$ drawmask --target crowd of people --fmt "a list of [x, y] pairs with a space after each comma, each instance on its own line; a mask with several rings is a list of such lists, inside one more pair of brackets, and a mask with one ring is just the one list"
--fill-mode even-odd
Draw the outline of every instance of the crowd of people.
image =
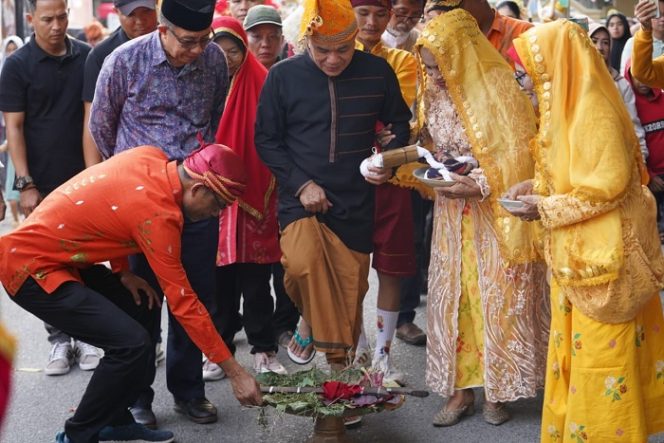
[[[56, 438], [56, 442], [174, 441], [174, 433], [160, 429], [152, 408], [156, 367], [165, 357], [166, 381], [176, 412], [199, 425], [218, 421], [217, 407], [206, 397], [205, 383], [226, 378], [241, 405], [261, 405], [262, 397], [254, 376], [235, 361], [234, 336], [244, 328], [257, 373], [287, 374], [279, 348], [295, 363], [307, 366], [320, 351], [333, 371], [350, 366], [380, 370], [386, 383], [412, 383], [389, 356], [395, 336], [411, 346], [426, 346], [426, 367], [422, 374], [429, 388], [447, 400], [430, 416], [433, 426], [453, 426], [481, 405], [484, 421], [497, 426], [511, 419], [508, 404], [544, 391], [541, 442], [642, 442], [664, 428], [664, 321], [659, 291], [664, 285], [662, 204], [664, 199], [664, 2], [639, 1], [634, 24], [617, 11], [585, 28], [564, 18], [533, 24], [520, 2], [473, 0], [303, 0], [300, 5], [256, 0], [113, 0], [120, 26], [110, 33], [97, 21], [83, 29], [88, 45], [68, 35], [68, 0], [29, 0], [27, 18], [34, 32], [26, 42], [12, 35], [1, 43], [0, 106], [4, 119], [5, 193], [15, 229], [0, 238], [0, 281], [12, 300], [44, 322], [52, 348], [45, 369], [46, 376], [65, 375], [76, 361], [81, 369], [95, 371], [79, 405]], [[432, 187], [413, 175], [423, 163], [413, 162], [393, 168], [360, 165], [368, 157], [412, 144], [423, 146], [451, 169], [452, 182]], [[363, 317], [370, 266], [378, 273], [376, 318]], [[414, 323], [421, 294], [427, 295], [426, 332]], [[0, 353], [0, 380], [5, 380], [10, 351]], [[0, 350], [12, 350], [11, 338], [0, 329]], [[161, 325], [162, 301], [167, 304], [168, 324]], [[368, 321], [376, 324], [376, 338], [369, 337]], [[476, 388], [483, 388], [484, 402], [475, 401]]]

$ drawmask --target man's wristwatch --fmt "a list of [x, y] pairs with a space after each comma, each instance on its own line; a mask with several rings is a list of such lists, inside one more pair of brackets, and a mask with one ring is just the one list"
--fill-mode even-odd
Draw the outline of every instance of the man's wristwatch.
[[31, 176], [17, 176], [14, 182], [14, 188], [19, 191], [22, 191], [31, 187], [32, 186], [34, 186], [34, 182]]

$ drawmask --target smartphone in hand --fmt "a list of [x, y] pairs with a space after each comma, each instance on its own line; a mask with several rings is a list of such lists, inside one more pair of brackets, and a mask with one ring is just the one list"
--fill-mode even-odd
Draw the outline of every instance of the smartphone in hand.
[[660, 18], [661, 16], [660, 10], [659, 7], [659, 0], [650, 0], [650, 2], [654, 5], [656, 9], [655, 18]]

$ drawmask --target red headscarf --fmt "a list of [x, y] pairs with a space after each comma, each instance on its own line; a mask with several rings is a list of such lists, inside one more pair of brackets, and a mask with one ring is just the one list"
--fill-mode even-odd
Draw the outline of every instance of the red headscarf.
[[201, 146], [184, 159], [183, 165], [186, 172], [194, 179], [202, 181], [205, 186], [217, 194], [230, 206], [246, 190], [247, 174], [242, 159], [234, 152], [226, 146], [215, 144]]
[[267, 211], [269, 198], [274, 189], [275, 180], [269, 170], [258, 158], [254, 142], [254, 128], [259, 96], [267, 75], [267, 70], [248, 49], [247, 36], [239, 21], [231, 17], [219, 17], [213, 21], [213, 29], [215, 33], [222, 32], [230, 33], [244, 44], [245, 59], [233, 77], [230, 86], [225, 107], [216, 136], [216, 142], [228, 146], [241, 157], [245, 165], [250, 180], [245, 193], [239, 201], [240, 207], [259, 220], [263, 218]]
[[523, 67], [525, 68], [525, 67], [514, 46], [512, 46], [508, 49], [507, 53], [508, 57], [516, 64], [518, 64]]

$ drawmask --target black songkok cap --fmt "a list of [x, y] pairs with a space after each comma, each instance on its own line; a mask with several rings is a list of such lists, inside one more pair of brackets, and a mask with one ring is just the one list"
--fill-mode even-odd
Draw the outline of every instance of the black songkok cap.
[[212, 23], [214, 11], [215, 0], [163, 0], [161, 7], [161, 11], [165, 18], [174, 25], [188, 31], [198, 32], [210, 28]]

